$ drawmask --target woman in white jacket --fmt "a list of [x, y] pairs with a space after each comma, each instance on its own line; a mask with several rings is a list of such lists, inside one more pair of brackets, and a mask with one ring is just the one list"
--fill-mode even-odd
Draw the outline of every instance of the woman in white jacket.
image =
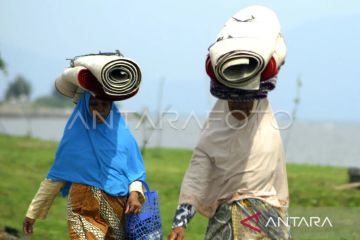
[[280, 26], [276, 16], [270, 9], [259, 6], [253, 6], [241, 10], [228, 21], [220, 32], [216, 42], [209, 49], [209, 55], [206, 61], [206, 69], [211, 81], [211, 94], [218, 98], [206, 122], [197, 145], [194, 149], [190, 165], [185, 175], [182, 183], [178, 205], [168, 240], [184, 240], [185, 230], [196, 211], [209, 219], [205, 239], [209, 240], [222, 239], [291, 239], [289, 228], [284, 225], [275, 226], [269, 223], [277, 223], [279, 218], [286, 222], [288, 203], [288, 189], [285, 162], [280, 135], [272, 109], [267, 97], [268, 92], [274, 89], [276, 84], [278, 71], [284, 61], [286, 50], [285, 44], [280, 33]]

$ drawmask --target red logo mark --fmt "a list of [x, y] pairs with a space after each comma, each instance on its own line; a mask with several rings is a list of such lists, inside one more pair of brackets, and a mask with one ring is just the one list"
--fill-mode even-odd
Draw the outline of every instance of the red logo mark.
[[247, 218], [240, 221], [240, 225], [241, 224], [257, 232], [261, 232], [261, 229], [258, 228], [247, 223], [249, 221], [254, 218], [256, 219], [256, 225], [258, 224], [260, 216], [261, 216], [261, 212], [260, 211], [252, 215]]

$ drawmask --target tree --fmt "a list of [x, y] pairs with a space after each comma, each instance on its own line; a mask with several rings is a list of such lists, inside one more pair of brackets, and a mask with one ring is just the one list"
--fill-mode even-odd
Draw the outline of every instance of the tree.
[[13, 99], [17, 99], [22, 100], [26, 99], [26, 100], [30, 98], [30, 96], [32, 89], [30, 82], [29, 82], [21, 75], [19, 75], [15, 77], [14, 81], [10, 83], [6, 92], [5, 97], [6, 100]]
[[0, 69], [3, 71], [5, 71], [5, 63], [0, 56]]
[[59, 108], [69, 108], [73, 107], [73, 103], [72, 102], [69, 98], [64, 96], [57, 91], [56, 88], [53, 88], [51, 94], [49, 95], [38, 97], [34, 102], [35, 106], [40, 107]]
[[6, 69], [7, 71], [6, 66], [6, 65], [4, 61], [1, 57], [0, 55], [0, 70], [4, 72], [3, 73], [7, 74], [6, 73]]

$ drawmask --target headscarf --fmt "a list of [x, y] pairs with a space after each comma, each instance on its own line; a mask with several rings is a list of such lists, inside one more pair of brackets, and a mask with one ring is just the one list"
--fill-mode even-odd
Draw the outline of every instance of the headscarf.
[[254, 101], [252, 100], [266, 98], [268, 94], [269, 91], [273, 90], [276, 86], [277, 81], [277, 77], [276, 76], [269, 79], [260, 82], [260, 89], [258, 90], [245, 90], [233, 88], [230, 88], [224, 85], [215, 79], [211, 79], [210, 87], [210, 91], [213, 96], [218, 98], [220, 99], [239, 102]]
[[288, 202], [288, 191], [286, 170], [280, 134], [270, 105], [267, 99], [257, 100], [254, 108], [248, 118], [240, 121], [231, 115], [227, 101], [218, 100], [206, 121], [199, 140], [193, 152], [191, 163], [184, 177], [181, 188], [179, 204], [185, 203], [193, 205], [200, 213], [207, 217], [212, 217], [220, 204], [246, 198], [257, 198], [277, 207], [286, 207]]
[[[96, 187], [114, 196], [124, 196], [128, 194], [128, 187], [130, 183], [136, 180], [145, 180], [145, 170], [142, 157], [137, 143], [126, 125], [124, 119], [113, 102], [110, 112], [103, 123], [97, 123], [90, 112], [89, 105], [91, 94], [86, 91], [80, 99], [72, 113], [67, 123], [52, 166], [48, 174], [47, 178], [53, 180], [57, 180], [84, 184]], [[67, 196], [68, 189], [64, 188], [61, 192]]]

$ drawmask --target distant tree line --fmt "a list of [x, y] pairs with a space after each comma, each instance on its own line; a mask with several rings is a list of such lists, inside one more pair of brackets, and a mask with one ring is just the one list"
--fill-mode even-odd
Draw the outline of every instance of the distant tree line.
[[[30, 97], [32, 92], [32, 87], [31, 82], [27, 80], [23, 75], [17, 75], [8, 85], [4, 97], [6, 102], [10, 101], [21, 102], [30, 101]], [[53, 107], [57, 108], [70, 107], [74, 104], [67, 98], [58, 93], [58, 92], [54, 87], [50, 95], [38, 97], [32, 104], [39, 107]], [[7, 73], [7, 69], [6, 64], [0, 54], [0, 72]]]
[[46, 96], [42, 96], [36, 99], [34, 103], [35, 106], [44, 107], [63, 108], [68, 107], [72, 107], [73, 105], [72, 101], [70, 101], [70, 99], [60, 94], [54, 87], [51, 93], [51, 95]]
[[[13, 81], [9, 83], [8, 87], [5, 94], [5, 101], [11, 101], [22, 102], [29, 101], [32, 92], [32, 88], [31, 83], [27, 80], [21, 75], [17, 75]], [[58, 92], [55, 88], [55, 86], [50, 94], [51, 95], [41, 96], [35, 99], [32, 103], [35, 107], [49, 107], [58, 108], [71, 107], [73, 103], [67, 98], [58, 93]]]

